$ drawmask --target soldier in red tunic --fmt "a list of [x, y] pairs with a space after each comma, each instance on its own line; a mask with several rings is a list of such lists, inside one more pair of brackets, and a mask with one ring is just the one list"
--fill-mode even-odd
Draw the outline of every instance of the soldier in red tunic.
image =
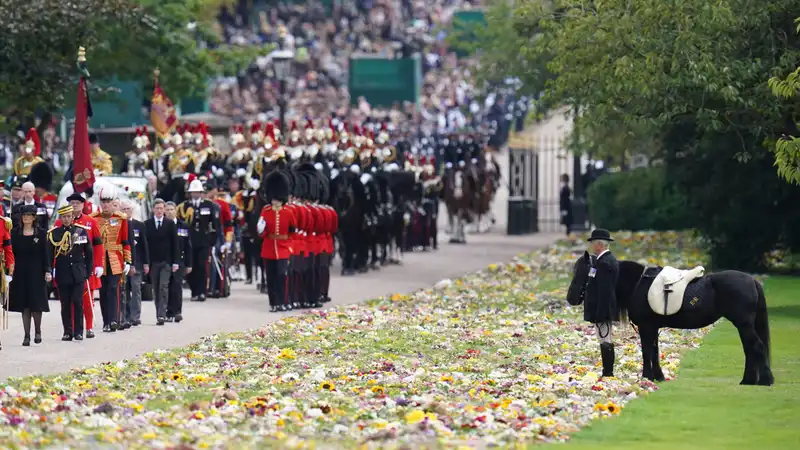
[[265, 180], [265, 188], [271, 204], [262, 209], [257, 225], [257, 230], [262, 239], [261, 257], [265, 260], [265, 264], [267, 275], [267, 290], [272, 312], [285, 310], [285, 304], [287, 300], [288, 266], [292, 250], [289, 235], [294, 229], [296, 222], [291, 210], [285, 207], [288, 201], [289, 193], [289, 180], [283, 172], [276, 170], [269, 174]]
[[[14, 253], [12, 249], [10, 231], [12, 227], [12, 223], [10, 218], [0, 215], [0, 247], [0, 278], [0, 296], [7, 293], [14, 273], [15, 263]], [[8, 308], [8, 305], [2, 305], [3, 308]], [[7, 312], [2, 313], [7, 315]]]
[[[94, 270], [86, 284], [83, 295], [83, 312], [86, 324], [86, 338], [93, 338], [95, 335], [93, 331], [93, 292], [100, 288], [100, 277], [103, 273], [103, 256], [105, 252], [101, 235], [97, 222], [88, 215], [83, 213], [86, 201], [82, 195], [77, 193], [73, 193], [66, 199], [73, 208], [74, 214], [73, 223], [89, 228], [89, 238], [93, 247], [92, 253], [94, 262]], [[61, 220], [57, 219], [55, 226], [61, 226]]]

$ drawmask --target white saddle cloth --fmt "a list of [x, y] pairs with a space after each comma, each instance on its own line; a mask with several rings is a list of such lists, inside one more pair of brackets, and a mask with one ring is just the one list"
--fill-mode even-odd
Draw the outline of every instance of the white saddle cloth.
[[676, 313], [681, 309], [684, 293], [689, 283], [698, 278], [704, 276], [704, 267], [698, 266], [689, 270], [682, 270], [666, 266], [655, 278], [648, 292], [648, 301], [651, 308], [655, 313], [662, 315], [672, 315]]

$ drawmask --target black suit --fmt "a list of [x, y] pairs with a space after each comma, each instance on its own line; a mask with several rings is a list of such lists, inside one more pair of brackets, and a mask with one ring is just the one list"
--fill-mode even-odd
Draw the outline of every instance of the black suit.
[[166, 318], [166, 313], [169, 294], [169, 285], [172, 266], [178, 262], [178, 244], [176, 224], [164, 216], [161, 220], [161, 225], [157, 228], [155, 218], [148, 219], [145, 223], [145, 227], [149, 250], [150, 264], [150, 275], [152, 282], [157, 319]]
[[[72, 225], [68, 227], [61, 226], [51, 229], [48, 233], [48, 244], [50, 248], [50, 254], [54, 256], [54, 278], [58, 289], [58, 293], [61, 304], [61, 315], [65, 333], [74, 336], [83, 335], [83, 291], [93, 267], [93, 251], [92, 244], [89, 239], [89, 230], [80, 226]], [[65, 233], [71, 233], [71, 247], [61, 248], [52, 243], [60, 244]], [[67, 250], [65, 254], [60, 253]]]
[[[49, 218], [46, 206], [42, 203], [38, 202], [34, 202], [32, 205], [36, 208], [36, 218], [38, 229], [47, 230], [49, 225]], [[22, 202], [13, 206], [11, 210], [11, 217], [14, 228], [18, 228], [22, 226], [21, 217], [21, 212], [22, 208], [25, 204]]]
[[125, 287], [125, 305], [122, 309], [123, 315], [122, 320], [123, 324], [140, 321], [142, 295], [141, 290], [144, 273], [144, 265], [150, 264], [147, 234], [144, 223], [135, 219], [129, 219], [129, 235], [128, 240], [131, 244], [132, 250], [132, 260], [131, 264], [135, 271], [134, 275], [129, 275], [128, 282]]
[[595, 271], [594, 276], [590, 275], [584, 307], [584, 319], [589, 322], [594, 323], [600, 323], [614, 321], [618, 321], [620, 316], [616, 298], [616, 286], [619, 275], [619, 266], [618, 262], [611, 252], [607, 251], [598, 258], [594, 267]]
[[188, 225], [183, 221], [178, 219], [177, 223], [178, 255], [177, 262], [179, 269], [171, 274], [169, 289], [169, 298], [167, 306], [166, 315], [169, 318], [182, 313], [182, 309], [183, 281], [186, 269], [192, 267], [192, 245]]

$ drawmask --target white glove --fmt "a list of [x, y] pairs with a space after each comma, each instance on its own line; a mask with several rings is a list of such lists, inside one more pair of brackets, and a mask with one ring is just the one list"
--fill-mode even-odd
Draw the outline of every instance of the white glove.
[[224, 253], [228, 252], [230, 250], [231, 246], [231, 244], [226, 242], [226, 243], [221, 246], [221, 252]]
[[130, 271], [131, 266], [129, 266], [131, 265], [127, 263], [124, 265], [123, 272], [126, 277]]
[[177, 264], [173, 264], [172, 267], [172, 272], [176, 272], [179, 268], [179, 265]]
[[94, 273], [97, 278], [102, 277], [104, 270], [102, 267], [95, 267]]
[[257, 224], [257, 232], [260, 234], [262, 234], [266, 228], [266, 221], [262, 218], [264, 217], [260, 217]]
[[6, 280], [9, 285], [12, 282], [13, 278], [14, 277], [10, 275], [6, 275]]

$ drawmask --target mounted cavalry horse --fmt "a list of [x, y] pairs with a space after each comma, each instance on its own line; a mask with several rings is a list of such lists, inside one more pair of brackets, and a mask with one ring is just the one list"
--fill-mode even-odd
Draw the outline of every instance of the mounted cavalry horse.
[[[703, 268], [699, 267], [689, 270], [680, 270], [670, 267], [647, 267], [632, 261], [619, 261], [619, 275], [616, 285], [616, 301], [622, 317], [627, 314], [633, 324], [637, 326], [642, 348], [643, 366], [643, 378], [662, 382], [665, 378], [659, 363], [658, 333], [661, 328], [698, 329], [711, 325], [723, 317], [729, 320], [738, 329], [745, 355], [744, 375], [740, 384], [747, 385], [771, 385], [775, 382], [770, 367], [770, 340], [766, 301], [762, 285], [750, 275], [737, 271], [723, 271], [703, 276]], [[574, 264], [572, 280], [567, 293], [567, 301], [572, 305], [580, 305], [586, 296], [590, 278], [596, 269], [596, 257], [586, 252]]]
[[453, 234], [449, 243], [466, 244], [465, 231], [466, 224], [472, 222], [472, 208], [475, 199], [477, 176], [472, 166], [467, 165], [463, 160], [456, 165], [448, 163], [444, 172], [443, 181], [443, 198], [448, 214], [448, 222]]

